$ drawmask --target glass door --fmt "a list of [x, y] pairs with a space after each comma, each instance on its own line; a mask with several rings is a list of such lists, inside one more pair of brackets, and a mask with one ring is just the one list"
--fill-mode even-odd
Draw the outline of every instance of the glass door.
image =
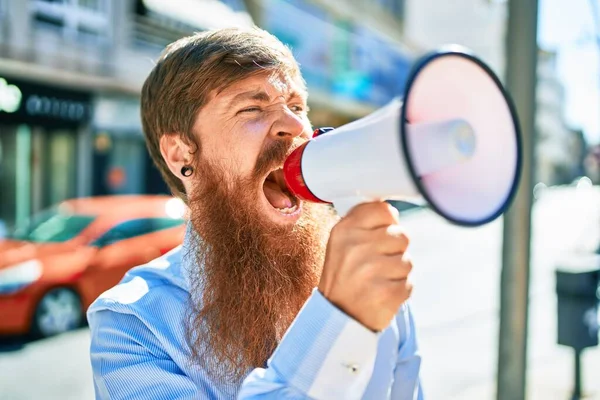
[[32, 212], [35, 213], [64, 200], [76, 197], [77, 191], [77, 137], [75, 131], [67, 130], [52, 130], [45, 128], [37, 127], [33, 129], [32, 142], [32, 172], [31, 176]]
[[47, 206], [55, 204], [64, 200], [76, 197], [77, 191], [77, 137], [75, 132], [69, 131], [53, 131], [48, 134], [48, 151], [47, 158], [45, 198]]

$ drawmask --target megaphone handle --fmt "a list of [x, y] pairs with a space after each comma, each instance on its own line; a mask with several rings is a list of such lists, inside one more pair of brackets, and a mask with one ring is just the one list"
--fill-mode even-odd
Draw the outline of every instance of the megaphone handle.
[[335, 200], [332, 202], [335, 209], [339, 216], [342, 217], [346, 216], [349, 211], [353, 208], [359, 204], [369, 202], [377, 201], [378, 199], [362, 196], [354, 196], [352, 197], [348, 197]]

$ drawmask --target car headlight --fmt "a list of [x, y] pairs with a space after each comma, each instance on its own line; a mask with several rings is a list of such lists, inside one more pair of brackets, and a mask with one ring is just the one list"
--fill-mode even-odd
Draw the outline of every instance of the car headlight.
[[9, 294], [17, 291], [22, 288], [31, 284], [38, 280], [42, 274], [42, 266], [39, 260], [34, 259], [10, 266], [4, 269], [0, 270], [0, 294]]

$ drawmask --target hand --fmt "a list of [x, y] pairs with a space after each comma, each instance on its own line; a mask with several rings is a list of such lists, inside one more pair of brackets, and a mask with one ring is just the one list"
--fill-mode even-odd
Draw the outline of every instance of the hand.
[[328, 300], [354, 319], [373, 331], [380, 331], [386, 328], [397, 313], [400, 306], [409, 298], [412, 291], [412, 285], [407, 279], [412, 268], [412, 264], [405, 254], [410, 240], [402, 231], [398, 223], [398, 211], [390, 205], [384, 202], [362, 203], [355, 207], [332, 229], [327, 248], [324, 266], [318, 289]]

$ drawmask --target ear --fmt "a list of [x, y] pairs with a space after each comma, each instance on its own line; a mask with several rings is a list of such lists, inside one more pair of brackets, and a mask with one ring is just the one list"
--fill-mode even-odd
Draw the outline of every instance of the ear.
[[183, 141], [179, 134], [175, 133], [170, 133], [168, 134], [164, 134], [160, 139], [160, 149], [162, 156], [171, 172], [177, 177], [183, 181], [189, 178], [182, 176], [181, 171], [182, 167], [186, 165], [193, 165], [193, 155], [190, 146]]

